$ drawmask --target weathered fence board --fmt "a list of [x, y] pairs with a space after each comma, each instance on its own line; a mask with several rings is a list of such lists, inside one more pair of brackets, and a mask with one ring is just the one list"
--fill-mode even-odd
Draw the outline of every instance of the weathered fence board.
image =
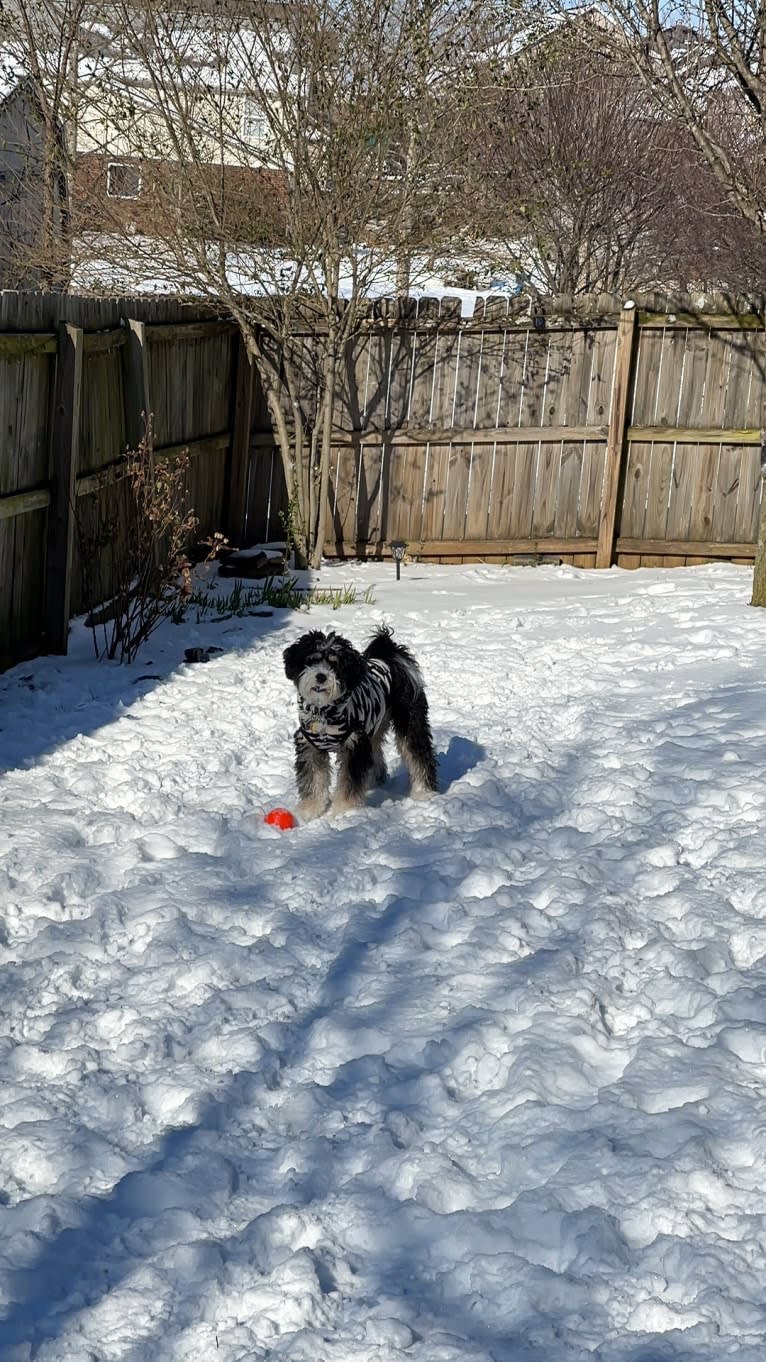
[[[0, 355], [0, 371], [4, 381], [0, 382], [0, 498], [46, 489], [46, 507], [49, 472], [48, 415], [52, 400], [52, 386], [55, 367], [56, 338], [52, 335], [46, 349], [24, 345], [19, 353]], [[38, 646], [41, 637], [45, 588], [45, 546], [48, 511], [38, 508], [0, 520], [0, 652], [23, 653]]]
[[583, 446], [583, 460], [580, 483], [576, 532], [579, 538], [597, 537], [604, 473], [605, 444], [586, 439]]
[[[631, 306], [623, 309], [618, 325], [613, 362], [613, 378], [610, 397], [609, 424], [605, 454], [604, 477], [600, 510], [596, 567], [609, 567], [614, 555], [615, 528], [617, 523], [620, 486], [624, 465], [626, 426], [626, 417], [630, 399], [630, 382], [635, 361], [635, 309]], [[601, 355], [596, 381], [591, 390], [595, 395], [597, 414], [602, 414], [601, 393], [604, 382], [603, 375], [607, 367]]]
[[62, 323], [59, 328], [51, 455], [51, 495], [47, 521], [46, 580], [43, 634], [47, 650], [52, 653], [66, 654], [72, 597], [72, 569], [75, 532], [76, 500], [76, 477], [78, 465], [81, 427], [84, 336], [82, 328]]

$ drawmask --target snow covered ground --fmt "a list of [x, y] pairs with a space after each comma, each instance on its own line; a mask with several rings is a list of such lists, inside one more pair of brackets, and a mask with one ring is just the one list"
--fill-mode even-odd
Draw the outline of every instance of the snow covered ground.
[[[9, 1362], [513, 1362], [763, 1362], [766, 1335], [766, 612], [749, 609], [750, 571], [729, 565], [659, 572], [407, 566], [398, 586], [390, 565], [325, 568], [322, 583], [374, 586], [375, 604], [166, 628], [130, 669], [95, 663], [79, 629], [69, 659], [43, 659], [0, 677], [0, 1359]], [[333, 625], [359, 643], [382, 618], [419, 654], [427, 681], [444, 792], [430, 803], [408, 801], [399, 769], [366, 810], [281, 833], [262, 824], [265, 809], [292, 802], [293, 691], [281, 671], [281, 650], [308, 626]], [[184, 647], [215, 644], [224, 650], [205, 666], [183, 664]]]

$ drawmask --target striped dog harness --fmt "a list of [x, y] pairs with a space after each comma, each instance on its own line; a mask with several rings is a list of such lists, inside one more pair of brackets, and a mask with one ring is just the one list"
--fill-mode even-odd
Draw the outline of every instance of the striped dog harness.
[[301, 733], [317, 750], [328, 752], [337, 751], [353, 733], [361, 731], [372, 737], [381, 725], [386, 713], [391, 687], [391, 675], [389, 665], [374, 658], [368, 662], [368, 676], [343, 699], [328, 706], [320, 707], [299, 700], [299, 720]]

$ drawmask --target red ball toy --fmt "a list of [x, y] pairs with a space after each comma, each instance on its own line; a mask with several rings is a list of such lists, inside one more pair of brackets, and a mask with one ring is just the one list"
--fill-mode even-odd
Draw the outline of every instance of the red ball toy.
[[263, 821], [282, 830], [287, 830], [297, 826], [295, 818], [291, 812], [284, 808], [275, 808], [266, 814]]

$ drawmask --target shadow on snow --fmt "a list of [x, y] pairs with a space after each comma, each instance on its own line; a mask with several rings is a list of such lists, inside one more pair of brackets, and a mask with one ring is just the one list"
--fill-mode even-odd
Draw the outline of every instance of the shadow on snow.
[[[225, 1239], [212, 1227], [196, 1241], [197, 1271], [213, 1284], [235, 1263], [259, 1277], [268, 1270], [269, 1219], [280, 1206], [307, 1208], [339, 1225], [332, 1252], [342, 1250], [342, 1206], [356, 1200], [369, 1206], [370, 1246], [352, 1254], [368, 1300], [398, 1301], [417, 1338], [436, 1339], [491, 1362], [556, 1362], [576, 1348], [576, 1309], [601, 1338], [614, 1338], [607, 1291], [618, 1294], [650, 1249], [626, 1251], [614, 1208], [565, 1212], [545, 1183], [525, 1185], [512, 1162], [492, 1204], [441, 1212], [383, 1187], [374, 1163], [379, 1142], [396, 1160], [405, 1126], [413, 1159], [433, 1140], [426, 1090], [432, 1082], [449, 1110], [452, 1062], [461, 1049], [463, 1033], [532, 997], [556, 1011], [562, 991], [595, 944], [586, 910], [589, 899], [618, 914], [623, 887], [610, 872], [623, 853], [639, 863], [662, 838], [699, 857], [698, 816], [710, 801], [719, 803], [739, 754], [745, 783], [766, 766], [766, 732], [760, 686], [724, 689], [656, 718], [650, 766], [634, 776], [645, 781], [642, 808], [615, 810], [613, 832], [605, 843], [572, 834], [573, 870], [581, 876], [577, 913], [551, 914], [548, 938], [527, 955], [478, 975], [471, 1005], [445, 1016], [419, 1054], [397, 1055], [396, 1032], [405, 1042], [418, 1008], [427, 1028], [451, 981], [428, 966], [427, 932], [449, 929], [451, 878], [438, 875], [442, 857], [464, 857], [466, 868], [479, 867], [487, 830], [472, 818], [469, 799], [460, 830], [445, 824], [420, 837], [404, 826], [384, 794], [374, 818], [389, 818], [400, 864], [382, 901], [365, 900], [341, 930], [328, 927], [328, 954], [309, 1003], [290, 1019], [271, 1027], [260, 1064], [231, 1075], [220, 1094], [208, 1096], [194, 1125], [168, 1131], [143, 1166], [125, 1174], [109, 1195], [61, 1203], [69, 1226], [53, 1231], [29, 1266], [10, 1275], [12, 1302], [0, 1326], [0, 1352], [25, 1343], [34, 1352], [107, 1295], [137, 1267], [166, 1252], [163, 1217], [176, 1204], [193, 1207], [204, 1231], [206, 1183], [229, 1177], [230, 1191], [280, 1187], [280, 1200]], [[618, 1076], [591, 1102], [571, 1107], [571, 1126], [550, 1124], [554, 1109], [523, 1102], [504, 1116], [520, 1159], [582, 1159], [602, 1151], [619, 1175], [621, 1147], [657, 1164], [657, 1149], [704, 1137], [709, 1119], [696, 1103], [671, 1111], [639, 1110]], [[528, 903], [523, 875], [532, 838], [556, 837], [586, 802], [596, 758], [587, 747], [564, 754], [551, 774], [559, 799], [521, 779], [506, 802], [513, 905], [522, 913]], [[306, 1067], [318, 1023], [352, 1014], [360, 981], [371, 958], [393, 946], [407, 924], [413, 929], [411, 953], [395, 970], [375, 973], [383, 992], [365, 1009], [368, 1030], [385, 1029], [395, 1037], [390, 1049], [351, 1058], [320, 1084]], [[281, 1174], [287, 1135], [275, 1142], [258, 1116], [266, 1094], [286, 1090], [291, 1080], [311, 1090], [322, 1113], [335, 1112], [349, 1127], [344, 1142], [315, 1130], [301, 1135], [306, 1167]], [[292, 877], [315, 875], [324, 837], [331, 836], [341, 867], [326, 879], [324, 903], [329, 905], [347, 867], [367, 864], [368, 819], [356, 818], [340, 827], [317, 826], [284, 843], [284, 864]], [[516, 1234], [522, 1213], [531, 1225], [554, 1210], [563, 1217], [585, 1213], [584, 1232], [600, 1239], [596, 1264], [556, 1268], [555, 1245], [538, 1263], [524, 1257]], [[716, 1346], [696, 1340], [695, 1331], [623, 1337], [587, 1353], [602, 1362], [693, 1362], [716, 1357]], [[174, 1338], [202, 1318], [203, 1302], [183, 1292], [169, 1301], [157, 1334], [135, 1343], [124, 1362], [146, 1362], [170, 1354]], [[456, 1241], [505, 1245], [504, 1288], [483, 1259], [466, 1279], [437, 1265], [447, 1227]], [[447, 794], [491, 762], [477, 743], [454, 737], [440, 760], [442, 789]], [[312, 1251], [320, 1290], [328, 1296], [337, 1289], [333, 1253]], [[493, 1093], [517, 1095], [524, 1075], [512, 1056]], [[708, 889], [721, 888], [714, 861], [701, 868], [686, 861], [690, 885], [699, 873]], [[458, 905], [467, 935], [480, 930], [480, 900]], [[256, 902], [260, 891], [257, 876], [225, 901]], [[312, 931], [324, 906], [316, 897], [303, 910]], [[753, 984], [765, 988], [764, 969], [753, 961]], [[546, 888], [546, 865], [539, 861], [536, 889]], [[512, 1286], [520, 1299], [503, 1311]], [[423, 887], [417, 898], [411, 891], [413, 874]], [[639, 722], [626, 717], [626, 729], [636, 732]], [[678, 740], [686, 725], [691, 745]]]

